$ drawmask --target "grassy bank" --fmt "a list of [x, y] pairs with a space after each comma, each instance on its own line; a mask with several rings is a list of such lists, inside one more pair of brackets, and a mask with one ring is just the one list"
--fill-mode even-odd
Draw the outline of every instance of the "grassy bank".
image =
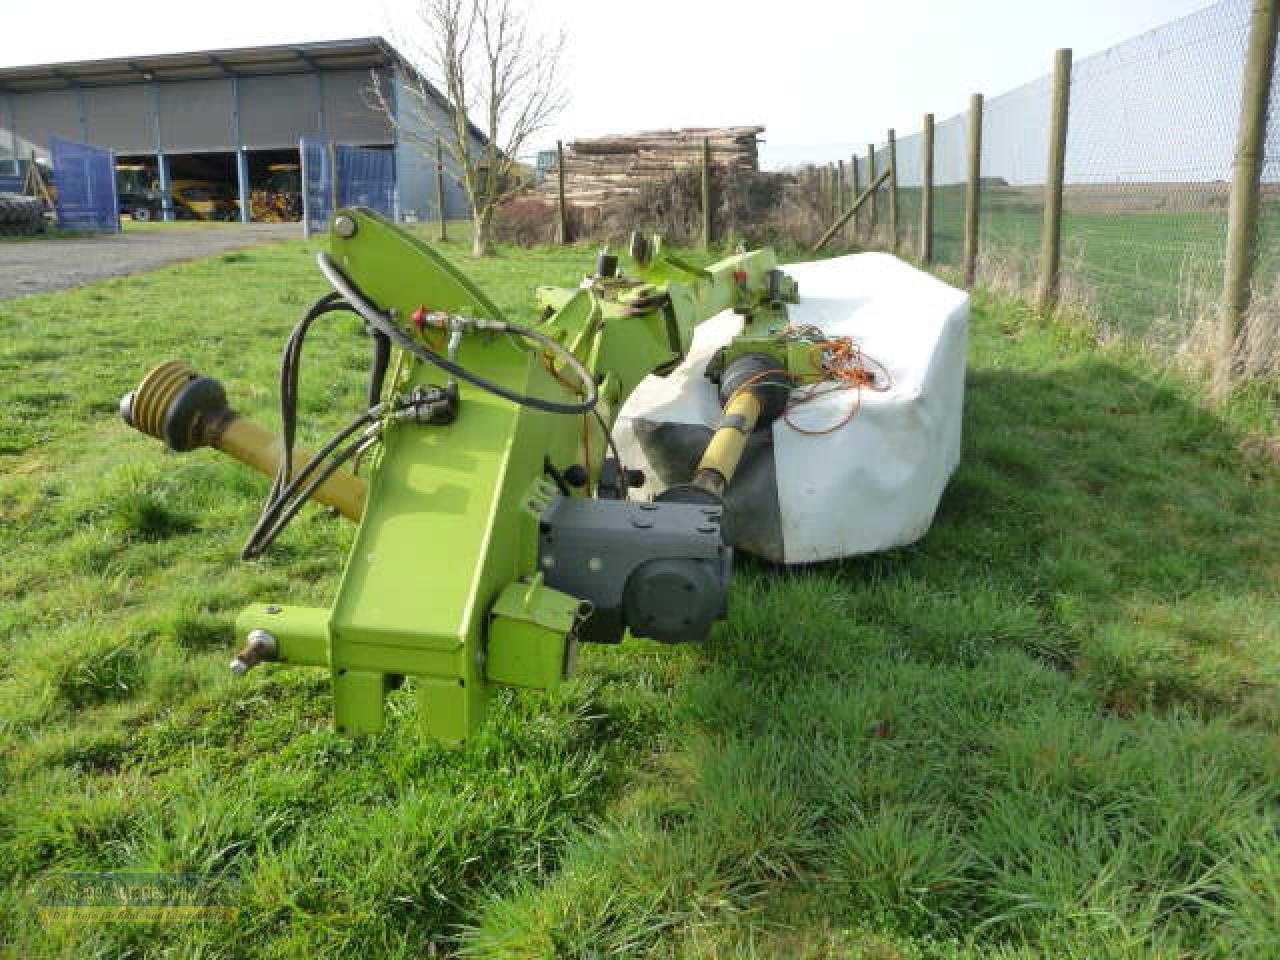
[[[1208, 303], [1215, 303], [1221, 289], [1226, 230], [1226, 211], [1174, 212], [1143, 210], [1138, 212], [1074, 210], [1069, 203], [1063, 217], [1061, 249], [1064, 294], [1072, 305], [1090, 315], [1103, 332], [1150, 340], [1172, 351], [1189, 335]], [[1042, 208], [1038, 197], [1018, 188], [1009, 189], [985, 186], [980, 217], [980, 273], [989, 284], [1026, 293], [1034, 292], [1042, 226]], [[963, 260], [964, 187], [939, 187], [935, 199], [935, 261], [957, 267]], [[1280, 250], [1280, 220], [1267, 209], [1260, 246], [1263, 258], [1260, 278], [1274, 271], [1275, 250]], [[913, 218], [918, 217], [918, 198], [912, 206]]]
[[[115, 400], [155, 361], [178, 356], [223, 379], [237, 408], [271, 421], [277, 351], [291, 323], [323, 288], [305, 243], [288, 242], [0, 305], [0, 750], [1, 940], [15, 956], [594, 956], [958, 958], [1259, 957], [1280, 954], [1280, 706], [1280, 476], [1274, 439], [1199, 407], [1190, 389], [1135, 357], [1031, 329], [1012, 305], [982, 300], [974, 311], [964, 460], [930, 534], [914, 548], [800, 571], [739, 564], [731, 618], [702, 649], [634, 644], [585, 650], [580, 678], [555, 695], [504, 696], [480, 741], [456, 754], [418, 740], [409, 698], [394, 697], [387, 733], [353, 742], [328, 732], [328, 687], [319, 672], [266, 668], [234, 683], [224, 669], [236, 610], [263, 597], [326, 603], [350, 535], [343, 522], [310, 510], [258, 564], [235, 560], [266, 485], [209, 452], [173, 457], [115, 420]], [[208, 871], [232, 876], [236, 922], [43, 924], [34, 911], [40, 894], [61, 870]], [[301, 406], [307, 444], [336, 426], [362, 393], [368, 343], [340, 318], [309, 340]], [[534, 284], [576, 282], [591, 253], [549, 248], [463, 264], [506, 309], [526, 308]]]

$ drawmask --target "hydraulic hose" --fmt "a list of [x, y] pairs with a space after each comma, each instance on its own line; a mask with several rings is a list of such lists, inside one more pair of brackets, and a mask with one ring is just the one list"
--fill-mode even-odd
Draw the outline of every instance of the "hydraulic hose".
[[[376, 439], [380, 426], [371, 414], [367, 413], [349, 424], [337, 434], [303, 467], [277, 496], [269, 501], [241, 552], [242, 559], [251, 559], [263, 553], [296, 515], [301, 508], [325, 482], [366, 445]], [[334, 450], [361, 427], [370, 425], [356, 440], [335, 454]]]
[[[282, 478], [279, 472], [257, 521], [241, 551], [241, 558], [248, 560], [260, 555], [274, 540], [307, 500], [355, 451], [341, 453], [333, 457], [334, 450], [358, 430], [376, 422], [373, 412], [366, 412], [353, 420], [334, 435], [295, 472]], [[362, 436], [358, 444], [367, 439]]]
[[583, 387], [583, 400], [571, 403], [555, 401], [523, 394], [489, 380], [434, 352], [405, 333], [386, 315], [366, 299], [326, 252], [321, 251], [317, 256], [319, 268], [334, 288], [374, 329], [417, 358], [430, 362], [458, 379], [517, 404], [552, 413], [574, 415], [593, 411], [599, 398], [594, 376], [569, 349], [538, 331], [514, 323], [504, 322], [491, 328], [519, 336], [534, 342], [561, 358]]
[[[281, 490], [293, 475], [293, 455], [296, 430], [297, 392], [303, 342], [312, 323], [321, 316], [335, 312], [356, 312], [354, 308], [343, 301], [337, 293], [330, 293], [319, 299], [295, 326], [286, 342], [280, 365], [280, 406], [282, 449], [281, 461], [268, 496], [268, 504], [279, 496]], [[374, 399], [368, 405], [373, 406], [378, 400]]]

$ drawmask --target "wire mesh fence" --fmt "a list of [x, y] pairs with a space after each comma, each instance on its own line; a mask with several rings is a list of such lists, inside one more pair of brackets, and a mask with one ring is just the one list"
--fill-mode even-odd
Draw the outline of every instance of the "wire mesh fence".
[[56, 218], [59, 229], [73, 231], [98, 232], [116, 232], [120, 230], [113, 155], [110, 151], [86, 144], [50, 137], [50, 149], [54, 174]]
[[933, 206], [934, 212], [933, 261], [937, 264], [959, 269], [963, 262], [965, 205], [967, 140], [966, 117], [961, 113], [935, 124], [935, 139]]
[[385, 149], [335, 145], [322, 138], [303, 137], [299, 142], [302, 170], [303, 220], [308, 233], [325, 231], [335, 208], [356, 206], [369, 208], [389, 218], [395, 215], [395, 164], [393, 152]]
[[393, 217], [395, 197], [395, 173], [394, 154], [391, 150], [338, 145], [334, 151], [337, 202], [340, 207], [362, 206], [372, 209], [386, 217]]
[[328, 141], [321, 138], [304, 137], [299, 140], [302, 180], [303, 220], [306, 233], [321, 232], [327, 229], [328, 221], [333, 211], [335, 186], [332, 152]]
[[1043, 212], [1049, 133], [1051, 84], [1047, 76], [983, 103], [981, 144], [978, 278], [988, 287], [1015, 294], [1032, 289], [1035, 285]]
[[[977, 189], [979, 221], [976, 280], [989, 288], [1021, 296], [1048, 290], [1059, 308], [1086, 320], [1100, 336], [1132, 337], [1168, 355], [1221, 352], [1224, 270], [1228, 247], [1228, 210], [1238, 136], [1242, 136], [1242, 97], [1251, 24], [1267, 6], [1254, 0], [1224, 0], [1076, 63], [1069, 71], [1060, 228], [1045, 232], [1056, 80], [1049, 74], [984, 102]], [[1280, 351], [1280, 79], [1270, 63], [1270, 101], [1260, 179], [1261, 196], [1249, 311], [1236, 347], [1237, 365], [1253, 373], [1277, 370]], [[968, 180], [968, 116], [960, 113], [935, 124], [932, 263], [945, 268], [963, 268]], [[918, 257], [921, 192], [920, 134], [897, 141], [899, 253]], [[887, 249], [883, 199], [879, 199], [877, 227], [863, 226], [856, 236], [864, 244]], [[1057, 275], [1041, 264], [1043, 242], [1057, 237]], [[857, 169], [864, 181], [888, 159], [880, 146], [871, 165], [864, 158]]]
[[1105, 334], [1123, 333], [1172, 350], [1197, 339], [1197, 331], [1211, 323], [1214, 304], [1221, 290], [1231, 159], [1235, 143], [1250, 6], [1248, 0], [1228, 0], [1075, 63], [1072, 70], [1063, 207], [1062, 281], [1064, 297], [1084, 309]]
[[921, 255], [920, 234], [923, 176], [923, 133], [917, 133], [897, 140], [896, 147], [896, 176], [898, 215], [898, 250], [904, 255], [917, 260]]
[[[883, 249], [890, 249], [892, 245], [890, 234], [890, 202], [889, 198], [890, 184], [886, 179], [876, 190], [874, 207], [875, 217], [872, 222], [872, 228], [869, 240], [870, 245]], [[881, 145], [875, 149], [875, 171], [878, 176], [889, 169], [889, 156], [887, 146]]]

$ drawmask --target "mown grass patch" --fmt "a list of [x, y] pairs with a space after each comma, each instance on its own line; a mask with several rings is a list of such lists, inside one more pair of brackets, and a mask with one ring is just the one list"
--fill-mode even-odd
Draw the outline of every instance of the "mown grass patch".
[[[418, 738], [410, 695], [393, 694], [386, 733], [352, 741], [330, 733], [328, 684], [319, 672], [266, 668], [237, 683], [226, 674], [231, 621], [242, 604], [267, 598], [326, 603], [350, 537], [344, 523], [309, 509], [264, 560], [242, 565], [235, 556], [267, 484], [208, 452], [173, 457], [115, 420], [115, 401], [153, 362], [180, 357], [223, 380], [236, 407], [271, 423], [278, 347], [302, 306], [324, 290], [305, 243], [257, 247], [240, 263], [207, 260], [0, 305], [0, 445], [0, 777], [0, 940], [19, 956], [413, 957], [462, 953], [485, 957], [1260, 958], [1279, 955], [1280, 700], [1280, 466], [1253, 453], [1272, 409], [1255, 395], [1227, 416], [1204, 409], [1186, 384], [1121, 351], [1035, 328], [1011, 305], [980, 300], [974, 312], [964, 460], [924, 541], [894, 553], [792, 571], [740, 562], [730, 618], [701, 649], [639, 644], [584, 651], [581, 676], [555, 695], [504, 694], [481, 738], [464, 752], [443, 752]], [[235, 878], [236, 923], [39, 923], [34, 885], [66, 869], [204, 871]], [[312, 443], [360, 400], [368, 343], [343, 318], [308, 342], [302, 443]], [[548, 248], [463, 264], [506, 310], [527, 310], [533, 285], [577, 282], [591, 251]]]

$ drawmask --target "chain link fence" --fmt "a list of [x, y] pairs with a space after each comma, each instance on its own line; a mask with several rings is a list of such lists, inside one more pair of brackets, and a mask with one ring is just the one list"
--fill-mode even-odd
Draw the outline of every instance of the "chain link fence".
[[1104, 333], [1138, 336], [1169, 351], [1195, 344], [1209, 325], [1221, 290], [1229, 185], [1240, 110], [1240, 95], [1250, 10], [1249, 0], [1227, 0], [1073, 64], [1063, 203], [1062, 285], [1064, 299], [1081, 307]]
[[896, 147], [896, 175], [898, 218], [898, 249], [900, 254], [918, 260], [921, 255], [921, 214], [923, 179], [923, 133], [917, 133], [897, 140]]
[[[1237, 148], [1252, 0], [1223, 1], [1074, 63], [1070, 72], [1056, 300], [1059, 308], [1086, 319], [1099, 335], [1133, 337], [1167, 355], [1211, 352], [1222, 299], [1233, 160]], [[976, 278], [985, 287], [1017, 295], [1032, 295], [1038, 287], [1053, 113], [1054, 80], [1049, 74], [988, 100], [983, 104]], [[1273, 70], [1261, 181], [1261, 202], [1251, 305], [1242, 351], [1250, 371], [1276, 369], [1276, 322], [1280, 314], [1280, 80]], [[958, 113], [935, 126], [932, 262], [942, 268], [964, 269], [968, 115]], [[913, 134], [898, 141], [900, 253], [919, 253], [920, 134]], [[884, 234], [862, 232], [861, 241], [884, 248]]]
[[962, 113], [936, 123], [934, 150], [934, 185], [932, 193], [934, 234], [933, 239], [933, 263], [959, 270], [963, 264], [967, 147], [968, 139], [966, 118]]
[[1019, 294], [1035, 287], [1043, 216], [1050, 120], [1051, 80], [1047, 76], [1008, 93], [987, 100], [983, 105], [980, 173], [978, 281], [1000, 292]]

